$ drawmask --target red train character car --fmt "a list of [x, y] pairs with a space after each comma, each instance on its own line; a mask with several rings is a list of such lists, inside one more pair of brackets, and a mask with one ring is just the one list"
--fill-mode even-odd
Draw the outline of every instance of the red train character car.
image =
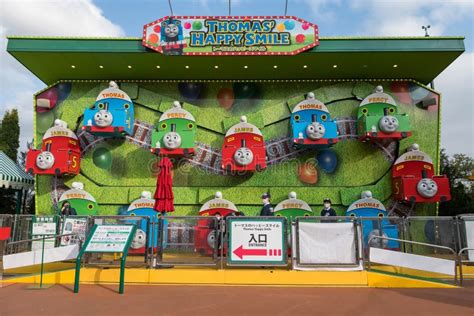
[[207, 216], [216, 216], [219, 218], [224, 219], [228, 216], [234, 216], [238, 214], [238, 211], [234, 203], [222, 198], [222, 193], [216, 191], [215, 198], [208, 201], [202, 206], [199, 212], [199, 216], [203, 216], [204, 218], [197, 221], [197, 225], [195, 228], [195, 251], [203, 255], [213, 255], [216, 241], [220, 237], [216, 235], [218, 223], [214, 220], [209, 218], [205, 218]]
[[233, 126], [226, 133], [222, 150], [222, 168], [229, 172], [234, 172], [259, 171], [263, 170], [267, 167], [265, 143], [262, 133], [255, 125], [248, 123], [246, 117], [242, 115], [240, 123]]
[[78, 139], [74, 132], [67, 128], [67, 123], [58, 119], [54, 121], [54, 126], [48, 129], [44, 135], [42, 141], [42, 150], [30, 149], [27, 154], [25, 171], [29, 173], [36, 174], [60, 175], [65, 174], [75, 175], [79, 173], [80, 169], [80, 165], [81, 153]]
[[419, 146], [415, 143], [408, 151], [397, 159], [392, 168], [392, 180], [394, 196], [396, 200], [404, 201], [413, 203], [416, 202], [428, 203], [449, 201], [451, 199], [450, 188], [448, 178], [444, 175], [438, 176], [434, 175], [434, 168], [432, 160], [426, 153], [419, 151]]

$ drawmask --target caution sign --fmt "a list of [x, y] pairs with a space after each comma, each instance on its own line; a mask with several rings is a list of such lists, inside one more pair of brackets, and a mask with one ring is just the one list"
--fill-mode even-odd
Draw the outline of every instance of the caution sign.
[[227, 220], [228, 234], [229, 238], [227, 259], [229, 264], [244, 265], [287, 265], [286, 219], [284, 217], [266, 218], [255, 218], [229, 217]]

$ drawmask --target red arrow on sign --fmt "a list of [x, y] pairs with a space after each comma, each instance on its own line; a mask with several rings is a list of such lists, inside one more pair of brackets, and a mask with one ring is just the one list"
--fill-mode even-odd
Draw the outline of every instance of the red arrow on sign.
[[243, 259], [243, 256], [266, 256], [267, 254], [267, 249], [244, 249], [243, 246], [243, 244], [236, 249], [232, 252], [241, 259]]

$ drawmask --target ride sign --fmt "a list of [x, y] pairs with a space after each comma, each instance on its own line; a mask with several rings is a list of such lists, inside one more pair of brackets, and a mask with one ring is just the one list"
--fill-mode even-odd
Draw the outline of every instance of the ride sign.
[[286, 225], [286, 220], [284, 217], [266, 218], [258, 218], [228, 217], [227, 224], [229, 235], [228, 260], [228, 264], [259, 265], [287, 265]]
[[95, 225], [93, 230], [86, 242], [85, 248], [85, 252], [124, 252], [127, 245], [129, 245], [133, 236], [135, 226], [131, 225]]
[[294, 55], [309, 49], [319, 44], [318, 26], [296, 17], [281, 16], [168, 16], [144, 25], [142, 44], [148, 48], [167, 55]]

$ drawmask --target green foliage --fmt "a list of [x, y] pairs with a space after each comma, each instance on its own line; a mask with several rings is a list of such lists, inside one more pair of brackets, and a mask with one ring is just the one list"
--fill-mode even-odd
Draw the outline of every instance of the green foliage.
[[13, 109], [9, 111], [6, 111], [1, 122], [0, 129], [0, 150], [4, 152], [7, 156], [15, 162], [17, 161], [19, 142], [20, 131], [18, 113], [18, 109]]
[[467, 178], [472, 175], [474, 168], [474, 158], [468, 156], [464, 154], [455, 154], [451, 157], [446, 153], [445, 149], [442, 148], [440, 158], [440, 173], [444, 174], [448, 177], [450, 184], [452, 197], [451, 201], [440, 203], [439, 211], [439, 215], [447, 216], [451, 216], [459, 214], [470, 213], [474, 212], [474, 185], [467, 183]]

